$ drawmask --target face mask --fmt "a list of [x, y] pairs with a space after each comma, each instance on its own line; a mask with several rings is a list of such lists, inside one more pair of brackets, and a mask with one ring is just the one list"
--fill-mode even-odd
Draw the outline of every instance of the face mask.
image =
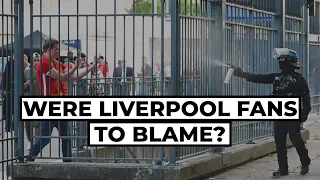
[[290, 62], [288, 61], [279, 61], [279, 66], [281, 70], [288, 71], [294, 70], [294, 69]]

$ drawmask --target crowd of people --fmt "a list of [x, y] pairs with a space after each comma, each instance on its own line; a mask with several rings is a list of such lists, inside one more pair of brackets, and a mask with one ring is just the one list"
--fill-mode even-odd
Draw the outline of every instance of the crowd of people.
[[[109, 95], [112, 88], [112, 95], [129, 95], [132, 91], [132, 79], [138, 77], [139, 81], [137, 92], [140, 95], [150, 95], [156, 91], [152, 88], [151, 81], [157, 82], [157, 79], [151, 79], [161, 77], [160, 62], [155, 62], [153, 70], [146, 57], [142, 57], [142, 67], [135, 74], [133, 68], [127, 65], [125, 60], [118, 60], [118, 66], [114, 68], [111, 78], [110, 76], [110, 69], [107, 60], [102, 56], [94, 57], [93, 61], [89, 62], [86, 55], [81, 52], [74, 53], [69, 51], [66, 58], [62, 61], [58, 60], [59, 54], [59, 42], [55, 39], [50, 38], [43, 41], [42, 54], [35, 52], [29, 60], [28, 56], [24, 54], [23, 95], [42, 96], [65, 96], [80, 95], [84, 96], [93, 95], [98, 95], [101, 90], [103, 95]], [[29, 161], [33, 161], [43, 148], [50, 142], [50, 138], [39, 138], [43, 136], [50, 136], [54, 128], [58, 128], [60, 136], [71, 136], [70, 122], [63, 121], [41, 122], [32, 122], [25, 122], [26, 135], [29, 142], [27, 149], [30, 152], [26, 159]], [[6, 123], [6, 133], [14, 130], [13, 118], [14, 96], [14, 75], [15, 77], [13, 62], [15, 58], [13, 57], [7, 63], [3, 74], [2, 87], [4, 91], [3, 114], [2, 118]], [[64, 138], [62, 141], [62, 151], [64, 157], [70, 157], [72, 147], [71, 139]], [[86, 124], [84, 122], [76, 126], [83, 131], [77, 136], [86, 136], [86, 129], [85, 131]], [[82, 148], [85, 144], [84, 140], [77, 145]], [[67, 162], [71, 159], [64, 159], [63, 161]]]

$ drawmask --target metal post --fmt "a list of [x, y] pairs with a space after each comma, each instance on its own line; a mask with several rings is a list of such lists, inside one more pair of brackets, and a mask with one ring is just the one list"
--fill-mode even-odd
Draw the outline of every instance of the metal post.
[[[180, 90], [179, 86], [180, 74], [180, 64], [179, 53], [180, 55], [179, 41], [180, 37], [179, 32], [179, 24], [180, 26], [179, 20], [178, 1], [172, 1], [174, 0], [170, 1], [170, 5], [171, 25], [171, 81], [170, 86], [171, 94], [176, 96], [179, 95], [179, 90]], [[176, 158], [175, 154], [176, 148], [171, 146], [170, 150], [170, 154], [169, 163], [171, 164], [175, 164], [176, 162]]]
[[[23, 83], [24, 75], [23, 71], [24, 67], [24, 60], [23, 62], [24, 56], [24, 0], [20, 0], [19, 7], [19, 45], [20, 53], [21, 60], [17, 62], [19, 62], [19, 82], [21, 83], [17, 83], [19, 87], [19, 96], [16, 97], [18, 102], [20, 102], [20, 97], [23, 93], [23, 87], [24, 87]], [[24, 157], [24, 122], [19, 120], [20, 116], [16, 116], [16, 117], [15, 121], [19, 122], [19, 139], [20, 137], [19, 146], [19, 152], [20, 162], [24, 162], [24, 159], [21, 157]], [[20, 104], [17, 104], [18, 110], [20, 112]], [[17, 115], [21, 113], [16, 113], [15, 113]]]
[[[207, 42], [212, 44], [211, 49], [208, 49], [209, 52], [213, 52], [211, 54], [212, 59], [211, 57], [209, 60], [216, 60], [220, 61], [223, 63], [227, 62], [226, 61], [225, 56], [225, 36], [226, 4], [226, 0], [223, 0], [219, 1], [212, 2], [213, 6], [211, 4], [208, 5], [212, 8], [211, 12], [211, 16], [214, 20], [213, 26], [210, 26], [213, 28], [209, 28], [209, 41], [213, 40], [211, 41], [213, 42]], [[226, 93], [226, 88], [222, 77], [224, 77], [226, 73], [226, 71], [225, 67], [215, 67], [215, 71], [209, 71], [209, 83], [210, 83], [208, 95], [225, 95]], [[217, 88], [215, 87], [220, 87], [222, 88]], [[213, 80], [211, 79], [214, 78]]]
[[307, 6], [307, 0], [303, 0], [303, 20], [304, 18], [303, 25], [303, 64], [304, 66], [303, 75], [306, 79], [308, 83], [308, 85], [310, 80], [309, 77], [309, 41], [309, 25], [310, 19], [309, 14], [309, 10]]
[[[256, 28], [250, 28], [249, 31], [249, 54], [248, 52], [249, 58], [248, 56], [249, 61], [244, 68], [244, 71], [254, 72], [255, 69], [253, 65], [251, 64], [255, 64], [256, 58], [258, 55], [257, 49], [256, 47], [258, 43], [259, 42], [255, 41], [255, 32]], [[249, 125], [248, 132], [249, 130], [248, 136], [250, 136], [246, 138], [248, 138], [247, 144], [253, 144], [253, 134], [254, 132], [253, 123], [252, 121]], [[253, 25], [254, 23], [254, 14], [253, 10], [249, 10], [249, 24]], [[257, 92], [253, 92], [252, 87], [252, 85], [248, 84], [247, 84], [249, 87], [249, 91], [245, 91], [249, 94], [254, 94]]]
[[180, 37], [179, 34], [179, 27], [180, 23], [179, 22], [178, 5], [178, 1], [170, 1], [171, 27], [171, 89], [172, 95], [179, 95], [179, 94], [180, 68], [179, 51], [180, 53], [179, 44]]
[[[225, 24], [226, 16], [225, 18], [226, 10], [226, 0], [222, 0], [208, 4], [208, 16], [214, 19], [213, 25], [209, 29], [209, 35], [208, 40], [213, 42], [207, 42], [211, 44], [210, 49], [208, 49], [208, 52], [211, 52], [210, 55], [213, 58], [209, 58], [209, 60], [218, 60], [222, 63], [226, 63], [225, 54]], [[211, 66], [209, 70], [209, 86], [208, 95], [226, 95], [225, 85], [222, 77], [224, 77], [226, 73], [225, 67], [217, 67]], [[211, 149], [213, 153], [222, 152], [225, 148], [219, 147]], [[213, 68], [216, 70], [211, 70]]]
[[[309, 34], [309, 21], [310, 19], [309, 14], [309, 10], [307, 4], [308, 4], [307, 0], [303, 0], [303, 20], [304, 18], [303, 25], [303, 30], [302, 34], [303, 44], [303, 75], [306, 79], [309, 85], [310, 82], [309, 71]], [[304, 129], [303, 127], [303, 123], [301, 123], [300, 129]]]
[[286, 16], [285, 18], [286, 13], [285, 9], [286, 5], [286, 0], [276, 0], [275, 2], [275, 6], [276, 12], [278, 15], [276, 17], [277, 28], [278, 35], [277, 35], [279, 42], [278, 48], [282, 48], [286, 47], [286, 40], [285, 35], [286, 27], [285, 22], [286, 24]]
[[[32, 58], [33, 56], [33, 32], [32, 34], [33, 30], [33, 0], [29, 0], [30, 14], [30, 53], [29, 57]], [[30, 73], [30, 82], [33, 82], [35, 77], [33, 77], [33, 73]], [[33, 88], [37, 88], [32, 86], [30, 88], [30, 94], [32, 94]], [[30, 67], [33, 67], [33, 60], [30, 60]], [[31, 128], [31, 134], [33, 134], [33, 128]], [[30, 131], [29, 129], [28, 131]]]
[[19, 162], [23, 162], [24, 152], [24, 125], [23, 121], [20, 121], [20, 97], [23, 91], [23, 70], [24, 64], [23, 66], [24, 51], [23, 53], [24, 43], [24, 1], [22, 0], [15, 0], [14, 7], [14, 14], [18, 17], [15, 17], [14, 24], [15, 28], [14, 37], [15, 41], [14, 46], [15, 51], [14, 52], [14, 58], [13, 62], [14, 66], [14, 106], [14, 137], [18, 137], [18, 139], [15, 139], [15, 148], [16, 156], [18, 156]]
[[[249, 42], [248, 46], [249, 48], [248, 57], [249, 63], [245, 64], [243, 69], [245, 70], [243, 71], [254, 72], [254, 66], [252, 65], [256, 59], [255, 57], [256, 51], [257, 48], [255, 46], [257, 45], [257, 41], [255, 41], [255, 31], [256, 29], [251, 27], [249, 30]], [[254, 23], [254, 14], [253, 10], [249, 10], [249, 24], [253, 25]], [[245, 92], [248, 94], [252, 94], [256, 93], [253, 91], [253, 85], [251, 84], [247, 84], [248, 90]], [[250, 137], [250, 132], [253, 132], [249, 130], [249, 135]]]

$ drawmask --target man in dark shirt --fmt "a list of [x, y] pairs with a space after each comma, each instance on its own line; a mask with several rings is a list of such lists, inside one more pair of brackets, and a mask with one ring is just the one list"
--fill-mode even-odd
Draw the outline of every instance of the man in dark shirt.
[[121, 66], [116, 67], [113, 73], [113, 76], [115, 79], [113, 91], [114, 96], [115, 95], [126, 95], [126, 96], [130, 95], [130, 88], [132, 84], [133, 72], [133, 68], [127, 66], [127, 64], [125, 64], [125, 60], [120, 60], [121, 64]]

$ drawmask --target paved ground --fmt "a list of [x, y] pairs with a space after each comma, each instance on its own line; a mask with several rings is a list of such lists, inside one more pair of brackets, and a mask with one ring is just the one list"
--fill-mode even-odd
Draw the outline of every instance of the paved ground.
[[[312, 160], [310, 168], [310, 173], [304, 176], [300, 175], [300, 163], [299, 158], [295, 149], [291, 147], [288, 151], [289, 167], [290, 175], [286, 177], [280, 179], [291, 180], [289, 179], [311, 180], [320, 179], [320, 120], [320, 116], [315, 119], [310, 119], [304, 127], [310, 131], [310, 139], [307, 143], [307, 148], [309, 149], [309, 153]], [[260, 180], [271, 179], [272, 172], [278, 168], [278, 165], [276, 159], [276, 155], [274, 154], [269, 156], [244, 165], [234, 169], [230, 170], [219, 175], [214, 177], [208, 178], [207, 180]]]
[[[6, 179], [6, 172], [7, 166], [11, 161], [9, 160], [13, 158], [12, 149], [14, 149], [14, 132], [8, 132], [10, 133], [5, 132], [5, 121], [0, 120], [0, 172], [0, 179]], [[59, 149], [58, 141], [59, 140], [56, 139], [52, 140], [51, 145], [50, 144], [46, 146], [42, 152], [42, 156], [45, 157], [59, 157]], [[57, 160], [41, 159], [37, 159], [36, 162], [62, 162], [62, 160]], [[28, 152], [26, 148], [28, 143], [28, 141], [25, 133], [24, 142], [25, 150], [24, 150], [26, 155]], [[58, 132], [55, 128], [52, 135], [54, 136], [58, 136]], [[0, 104], [0, 116], [2, 113], [2, 108]], [[62, 156], [61, 147], [60, 145], [60, 156]], [[41, 158], [41, 155], [37, 156]]]

